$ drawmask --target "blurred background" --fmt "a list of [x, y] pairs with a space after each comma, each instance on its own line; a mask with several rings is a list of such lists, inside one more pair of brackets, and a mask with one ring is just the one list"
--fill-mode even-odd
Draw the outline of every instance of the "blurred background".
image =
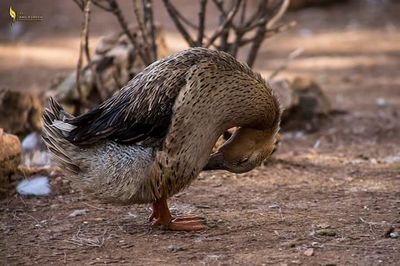
[[[399, 21], [397, 17], [399, 13], [399, 7], [396, 1], [381, 0], [337, 1], [325, 6], [316, 5], [289, 11], [284, 17], [284, 21], [297, 21], [297, 26], [263, 43], [255, 68], [261, 71], [273, 71], [289, 53], [298, 48], [305, 49], [300, 58], [292, 62], [286, 74], [310, 74], [330, 76], [351, 76], [359, 74], [360, 68], [376, 69], [379, 74], [385, 76], [396, 70], [393, 64], [398, 63], [398, 33]], [[0, 86], [18, 90], [42, 91], [48, 89], [54, 77], [75, 69], [78, 60], [80, 37], [83, 20], [83, 13], [73, 1], [39, 1], [1, 1], [0, 6], [1, 10], [0, 17], [1, 64], [0, 75]], [[93, 5], [90, 26], [90, 46], [93, 51], [100, 38], [121, 30], [117, 20], [113, 15]], [[154, 2], [154, 20], [162, 26], [170, 54], [188, 47], [178, 32], [160, 0]], [[9, 13], [10, 5], [17, 11], [32, 15], [42, 16], [44, 20], [35, 22], [18, 22], [13, 25]], [[174, 1], [185, 16], [197, 22], [198, 6], [190, 1]], [[208, 4], [206, 24], [210, 30], [218, 23], [218, 11], [213, 4]], [[120, 6], [128, 22], [135, 23], [132, 1], [121, 1]], [[249, 6], [256, 6], [256, 1], [249, 1]]]
[[[0, 142], [0, 164], [9, 166], [3, 168], [2, 186], [1, 229], [8, 239], [7, 247], [0, 246], [5, 264], [34, 262], [44, 264], [52, 262], [97, 263], [126, 263], [134, 261], [139, 264], [263, 264], [358, 264], [393, 264], [400, 259], [399, 250], [400, 175], [400, 1], [391, 0], [293, 0], [283, 9], [283, 1], [266, 1], [265, 22], [271, 21], [282, 10], [278, 20], [271, 25], [253, 60], [249, 60], [253, 41], [239, 48], [235, 55], [239, 60], [247, 62], [270, 82], [278, 94], [285, 109], [282, 127], [283, 141], [275, 157], [258, 169], [240, 176], [222, 172], [202, 174], [190, 189], [176, 198], [173, 206], [181, 210], [196, 210], [211, 216], [212, 232], [182, 236], [168, 233], [146, 232], [145, 207], [138, 206], [117, 208], [87, 201], [69, 188], [68, 183], [50, 173], [47, 153], [40, 141], [41, 113], [48, 96], [55, 96], [72, 113], [80, 113], [108, 97], [152, 61], [189, 47], [168, 11], [164, 2], [172, 3], [187, 31], [196, 40], [198, 16], [202, 1], [151, 1], [157, 49], [156, 55], [149, 53], [148, 63], [130, 43], [115, 12], [108, 4], [114, 1], [98, 0], [100, 5], [91, 4], [88, 31], [88, 51], [93, 64], [89, 64], [83, 47], [84, 1], [20, 0], [5, 0], [0, 2], [0, 126], [5, 132]], [[210, 1], [205, 10], [204, 46], [224, 22], [234, 8], [235, 1]], [[142, 13], [141, 1], [115, 1], [127, 25], [141, 46], [146, 41], [141, 35], [133, 7], [137, 2]], [[44, 184], [46, 198], [20, 196], [31, 193], [21, 189], [16, 193], [16, 183], [39, 174], [49, 178]], [[249, 20], [254, 11], [261, 19], [262, 1], [248, 0], [245, 14]], [[84, 237], [78, 238], [75, 234], [84, 221], [92, 221], [83, 230]], [[76, 87], [78, 61], [81, 56], [80, 91]], [[19, 245], [27, 240], [31, 241], [27, 246], [36, 252], [21, 251]], [[250, 39], [257, 35], [255, 25], [249, 32]], [[69, 216], [74, 210], [85, 210], [82, 214]], [[218, 38], [211, 48], [222, 48]], [[223, 5], [226, 15], [222, 17], [218, 4]], [[234, 43], [234, 34], [227, 41]], [[224, 48], [232, 52], [232, 45]], [[204, 195], [204, 190], [215, 196]], [[158, 233], [157, 240], [150, 237]]]

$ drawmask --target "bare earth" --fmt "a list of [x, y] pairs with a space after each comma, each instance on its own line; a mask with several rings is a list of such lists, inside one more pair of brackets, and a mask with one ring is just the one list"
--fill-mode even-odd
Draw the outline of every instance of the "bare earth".
[[[256, 68], [265, 75], [278, 66], [288, 53], [299, 47], [306, 49], [301, 57], [295, 60], [281, 76], [310, 75], [319, 81], [337, 109], [347, 110], [347, 114], [333, 117], [312, 134], [287, 134], [276, 157], [266, 165], [242, 175], [219, 172], [202, 174], [188, 189], [171, 200], [174, 213], [196, 213], [207, 217], [210, 228], [202, 232], [172, 232], [150, 227], [147, 218], [150, 213], [149, 206], [122, 206], [106, 205], [87, 198], [77, 192], [71, 192], [62, 180], [53, 180], [53, 193], [47, 197], [27, 197], [15, 196], [0, 203], [0, 265], [34, 264], [45, 265], [55, 264], [85, 265], [100, 264], [128, 265], [205, 265], [400, 265], [400, 238], [385, 238], [385, 234], [392, 225], [400, 232], [400, 18], [400, 5], [386, 1], [354, 1], [350, 3], [321, 9], [312, 8], [289, 14], [287, 19], [296, 19], [299, 25], [291, 31], [266, 41], [259, 55]], [[38, 5], [22, 4], [17, 8], [45, 16], [44, 21], [37, 24], [24, 25], [17, 42], [6, 36], [7, 28], [1, 28], [2, 41], [0, 45], [0, 86], [23, 90], [42, 91], [48, 88], [53, 76], [74, 69], [78, 51], [80, 19], [78, 10], [72, 2], [35, 1]], [[159, 20], [165, 24], [169, 44], [174, 51], [185, 47], [165, 15], [162, 6], [158, 5]], [[93, 19], [94, 41], [100, 35], [113, 31], [113, 20], [100, 11]], [[86, 209], [86, 214], [73, 217], [69, 216], [74, 210]], [[181, 7], [191, 12], [189, 2], [183, 1]], [[1, 17], [1, 25], [9, 20]], [[1, 10], [8, 10], [2, 2]]]

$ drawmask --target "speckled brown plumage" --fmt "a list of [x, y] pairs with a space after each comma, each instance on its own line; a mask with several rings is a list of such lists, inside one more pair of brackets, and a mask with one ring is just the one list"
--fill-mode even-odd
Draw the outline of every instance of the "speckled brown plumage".
[[[203, 168], [214, 169], [224, 169], [235, 172], [244, 172], [252, 169], [272, 153], [275, 143], [275, 136], [279, 128], [280, 110], [278, 101], [261, 76], [226, 53], [202, 48], [191, 48], [156, 62], [149, 66], [112, 97], [91, 111], [76, 118], [66, 114], [56, 102], [51, 101], [50, 108], [45, 113], [45, 128], [44, 139], [58, 162], [68, 171], [79, 186], [92, 192], [98, 197], [113, 200], [138, 203], [153, 202], [163, 197], [170, 197], [189, 185], [197, 176]], [[234, 126], [240, 127], [226, 144], [222, 146], [218, 152], [210, 157], [210, 152], [218, 137], [227, 129]]]

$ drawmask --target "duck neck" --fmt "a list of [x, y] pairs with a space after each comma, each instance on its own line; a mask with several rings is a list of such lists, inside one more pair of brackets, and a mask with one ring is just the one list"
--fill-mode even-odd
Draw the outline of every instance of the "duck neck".
[[181, 91], [174, 105], [174, 113], [169, 132], [165, 140], [163, 150], [156, 160], [163, 166], [163, 175], [169, 171], [168, 178], [164, 178], [180, 189], [188, 184], [188, 180], [194, 179], [207, 163], [212, 149], [220, 135], [226, 130], [232, 127], [237, 126], [263, 131], [279, 127], [280, 110], [278, 102], [271, 90], [260, 76], [254, 73], [247, 67], [240, 65], [238, 69], [222, 69], [209, 64], [204, 64], [191, 69], [188, 74], [187, 85]]

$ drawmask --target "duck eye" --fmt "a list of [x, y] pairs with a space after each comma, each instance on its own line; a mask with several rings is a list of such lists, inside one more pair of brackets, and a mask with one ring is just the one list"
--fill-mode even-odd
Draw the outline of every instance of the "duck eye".
[[249, 157], [247, 157], [240, 159], [238, 162], [238, 164], [242, 164], [247, 162], [248, 160], [249, 162]]

